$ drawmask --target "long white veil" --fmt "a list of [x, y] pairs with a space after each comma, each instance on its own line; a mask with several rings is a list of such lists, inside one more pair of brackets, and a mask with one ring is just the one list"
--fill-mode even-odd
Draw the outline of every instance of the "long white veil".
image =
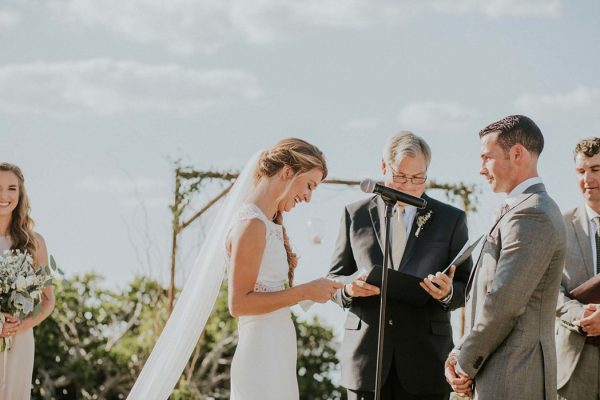
[[170, 395], [185, 367], [212, 311], [224, 277], [227, 261], [225, 253], [225, 242], [227, 233], [240, 207], [253, 189], [253, 176], [261, 151], [259, 151], [250, 159], [239, 176], [212, 224], [205, 239], [198, 256], [170, 317], [127, 398], [129, 400], [166, 400]]

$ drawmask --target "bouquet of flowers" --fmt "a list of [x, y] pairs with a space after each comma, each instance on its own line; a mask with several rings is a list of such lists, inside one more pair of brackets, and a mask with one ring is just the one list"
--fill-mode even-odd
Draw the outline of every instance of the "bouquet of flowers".
[[[11, 314], [20, 320], [25, 318], [30, 315], [35, 316], [39, 311], [44, 289], [52, 284], [53, 280], [53, 271], [57, 269], [54, 259], [50, 258], [51, 266], [43, 266], [36, 271], [33, 266], [33, 261], [32, 257], [29, 253], [18, 250], [6, 250], [0, 257], [0, 312]], [[11, 349], [12, 338], [0, 338], [0, 352]], [[2, 329], [2, 325], [5, 321], [4, 316], [0, 314], [0, 330]]]

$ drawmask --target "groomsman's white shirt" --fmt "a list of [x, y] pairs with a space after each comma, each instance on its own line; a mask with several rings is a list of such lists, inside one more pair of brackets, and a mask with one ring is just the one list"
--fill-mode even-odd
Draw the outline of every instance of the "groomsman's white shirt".
[[593, 220], [596, 217], [600, 217], [600, 214], [599, 214], [588, 206], [586, 202], [585, 207], [588, 219], [589, 229], [589, 235], [591, 243], [593, 264], [592, 267], [592, 276], [596, 276], [597, 266], [597, 256], [596, 241], [595, 237], [599, 228]]

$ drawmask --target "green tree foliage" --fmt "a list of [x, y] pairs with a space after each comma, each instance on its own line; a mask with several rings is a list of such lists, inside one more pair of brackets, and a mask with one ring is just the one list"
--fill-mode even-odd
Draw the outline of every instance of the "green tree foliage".
[[[110, 290], [102, 286], [102, 279], [97, 275], [87, 274], [59, 284], [55, 289], [56, 309], [50, 317], [34, 330], [36, 344], [34, 374], [34, 391], [32, 397], [36, 399], [125, 399], [167, 318], [167, 293], [157, 282], [141, 277], [134, 279], [129, 286], [121, 290]], [[229, 316], [227, 306], [227, 294], [225, 286], [219, 296], [213, 313], [171, 398], [175, 400], [229, 399], [229, 371], [237, 340], [237, 321]], [[336, 346], [332, 330], [321, 325], [318, 320], [296, 322], [298, 337], [298, 363], [300, 391], [303, 399], [341, 399], [341, 392], [331, 380], [337, 369]]]
[[337, 348], [333, 332], [330, 328], [322, 326], [316, 317], [311, 321], [298, 321], [294, 317], [296, 327], [298, 346], [298, 365], [299, 387], [300, 394], [302, 399], [311, 400], [315, 399], [329, 400], [342, 398], [342, 391], [332, 381], [332, 377], [336, 372], [339, 364], [336, 353]]

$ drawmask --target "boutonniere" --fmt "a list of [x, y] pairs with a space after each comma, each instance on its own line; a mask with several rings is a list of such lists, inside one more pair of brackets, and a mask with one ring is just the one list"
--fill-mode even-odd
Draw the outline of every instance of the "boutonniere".
[[417, 216], [417, 222], [416, 220], [417, 225], [417, 229], [415, 233], [415, 237], [419, 237], [419, 235], [423, 227], [426, 223], [431, 217], [434, 211], [430, 210], [426, 213], [426, 214]]

